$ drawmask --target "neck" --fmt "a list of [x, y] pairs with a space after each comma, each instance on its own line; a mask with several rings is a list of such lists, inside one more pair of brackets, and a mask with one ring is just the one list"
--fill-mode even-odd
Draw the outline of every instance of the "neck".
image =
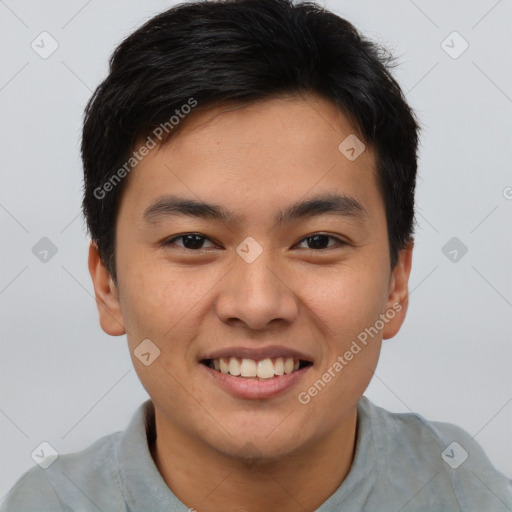
[[250, 462], [222, 454], [187, 434], [173, 427], [156, 412], [156, 423], [157, 437], [151, 448], [152, 457], [166, 484], [183, 503], [199, 512], [237, 511], [252, 512], [275, 510], [282, 512], [314, 511], [335, 492], [349, 472], [355, 451], [357, 413], [355, 407], [340, 425], [321, 439], [313, 442], [278, 460], [258, 460]]

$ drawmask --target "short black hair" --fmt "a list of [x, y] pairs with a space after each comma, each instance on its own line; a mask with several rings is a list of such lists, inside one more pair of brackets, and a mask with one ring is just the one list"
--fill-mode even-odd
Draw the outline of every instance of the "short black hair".
[[187, 123], [171, 121], [183, 111], [193, 117], [192, 106], [198, 105], [196, 112], [224, 104], [247, 104], [277, 96], [315, 94], [329, 100], [346, 115], [363, 141], [375, 151], [378, 185], [385, 203], [391, 270], [396, 266], [399, 253], [414, 237], [414, 195], [417, 169], [418, 123], [398, 84], [391, 74], [395, 59], [386, 48], [363, 37], [351, 23], [313, 2], [295, 2], [291, 0], [201, 0], [179, 4], [153, 17], [125, 39], [114, 51], [109, 60], [109, 74], [97, 88], [85, 108], [81, 150], [84, 172], [84, 196], [82, 205], [89, 232], [107, 269], [116, 281], [115, 252], [115, 224], [119, 201], [127, 179], [122, 179], [138, 163], [133, 153], [137, 142], [165, 126], [161, 144]]

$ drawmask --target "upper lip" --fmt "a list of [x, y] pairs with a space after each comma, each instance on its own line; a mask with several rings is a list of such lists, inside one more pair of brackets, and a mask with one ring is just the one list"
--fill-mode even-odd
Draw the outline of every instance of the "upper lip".
[[199, 360], [211, 359], [215, 359], [235, 357], [242, 359], [246, 358], [247, 359], [259, 360], [267, 358], [275, 358], [280, 357], [313, 362], [313, 358], [309, 355], [297, 350], [288, 347], [276, 345], [254, 348], [240, 346], [234, 347], [228, 347], [211, 351], [204, 354]]

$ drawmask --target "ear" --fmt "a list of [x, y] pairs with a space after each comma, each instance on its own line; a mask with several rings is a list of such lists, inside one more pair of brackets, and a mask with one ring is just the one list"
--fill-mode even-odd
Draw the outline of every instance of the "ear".
[[412, 253], [414, 243], [410, 241], [400, 253], [397, 263], [392, 272], [386, 309], [388, 321], [387, 321], [383, 330], [383, 339], [388, 339], [393, 337], [397, 334], [405, 319], [408, 306], [408, 282], [410, 274], [412, 262]]
[[95, 292], [96, 302], [99, 314], [100, 324], [104, 332], [112, 336], [119, 336], [126, 333], [125, 327], [120, 305], [118, 290], [110, 274], [99, 255], [97, 247], [95, 243], [91, 241], [89, 248], [88, 266]]

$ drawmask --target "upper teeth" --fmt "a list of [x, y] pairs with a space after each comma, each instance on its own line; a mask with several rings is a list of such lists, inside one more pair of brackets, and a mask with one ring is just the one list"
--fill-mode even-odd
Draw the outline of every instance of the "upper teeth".
[[246, 358], [241, 359], [234, 357], [228, 358], [213, 359], [213, 366], [216, 370], [233, 376], [250, 377], [257, 377], [263, 379], [267, 379], [285, 374], [289, 374], [299, 369], [300, 362], [290, 357], [286, 358], [280, 357], [274, 359], [268, 358], [261, 360], [246, 359]]

